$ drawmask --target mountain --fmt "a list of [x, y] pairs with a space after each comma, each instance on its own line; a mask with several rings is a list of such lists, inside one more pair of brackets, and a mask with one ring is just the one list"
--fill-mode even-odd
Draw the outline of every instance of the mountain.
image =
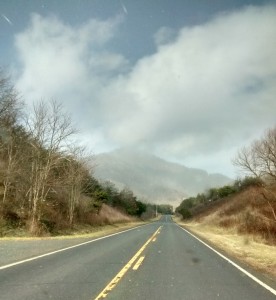
[[127, 149], [120, 149], [112, 152], [95, 155], [95, 160], [94, 176], [101, 181], [109, 181], [113, 183], [120, 189], [127, 187], [131, 189], [139, 198], [152, 203], [166, 203], [174, 205], [178, 205], [184, 198], [195, 195], [198, 193], [203, 192], [208, 188], [222, 186], [230, 182], [231, 179], [221, 174], [209, 174], [204, 170], [189, 168], [179, 164], [166, 161], [154, 155], [143, 152], [135, 151]]

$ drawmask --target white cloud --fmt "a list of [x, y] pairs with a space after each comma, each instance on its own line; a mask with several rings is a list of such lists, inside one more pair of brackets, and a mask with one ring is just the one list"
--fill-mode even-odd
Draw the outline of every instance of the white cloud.
[[19, 59], [22, 66], [22, 72], [17, 84], [18, 89], [29, 99], [51, 98], [54, 97], [60, 98], [64, 101], [67, 99], [72, 102], [77, 102], [86, 100], [87, 95], [101, 87], [106, 76], [109, 76], [110, 70], [119, 69], [127, 63], [125, 59], [119, 54], [109, 52], [105, 49], [107, 44], [113, 37], [121, 20], [117, 18], [105, 21], [92, 20], [76, 28], [66, 25], [55, 16], [45, 18], [33, 13], [29, 27], [24, 31], [16, 36], [16, 45], [19, 55]]
[[92, 147], [105, 148], [103, 140], [105, 136], [99, 137], [101, 131], [99, 123], [100, 115], [100, 110], [98, 94], [117, 71], [124, 71], [128, 63], [126, 59], [121, 55], [108, 50], [108, 44], [116, 34], [119, 24], [123, 21], [121, 17], [117, 17], [104, 21], [92, 19], [78, 27], [73, 27], [65, 24], [55, 16], [43, 17], [37, 14], [33, 14], [28, 28], [16, 36], [15, 43], [19, 56], [19, 61], [21, 69], [18, 75], [17, 88], [29, 104], [42, 99], [56, 99], [64, 103], [64, 105], [72, 114], [77, 127], [82, 131], [85, 141], [90, 135]]
[[107, 50], [109, 41], [116, 36], [116, 31], [121, 20], [117, 18], [105, 21], [93, 20], [77, 28], [70, 27], [54, 17], [44, 18], [34, 14], [29, 28], [17, 36], [16, 43], [22, 65], [22, 72], [18, 82], [18, 87], [24, 96], [32, 98], [55, 97], [68, 102], [81, 126], [87, 133], [94, 128], [98, 128], [95, 135], [101, 144], [122, 146], [137, 145], [155, 150], [159, 154], [180, 161], [200, 162], [207, 167], [213, 165], [213, 171], [229, 168], [231, 157], [227, 157], [256, 134], [275, 123], [276, 101], [276, 9], [274, 5], [262, 7], [248, 7], [240, 11], [220, 15], [206, 23], [195, 27], [184, 27], [172, 41], [172, 33], [163, 27], [155, 36], [158, 49], [155, 54], [142, 58], [127, 72], [127, 60], [121, 55]]
[[[276, 103], [275, 99], [276, 89], [276, 10], [274, 6], [261, 8], [257, 7], [250, 7], [242, 11], [220, 16], [203, 25], [190, 28], [183, 28], [179, 33], [177, 40], [169, 44], [159, 46], [158, 50], [154, 55], [143, 58], [139, 61], [131, 73], [110, 87], [121, 121], [116, 125], [118, 115], [113, 110], [109, 134], [119, 143], [145, 143], [150, 147], [155, 147], [159, 153], [177, 157], [184, 160], [188, 156], [213, 155], [230, 148], [234, 149], [257, 132], [275, 123]], [[105, 109], [113, 105], [109, 101]], [[124, 117], [121, 111], [126, 112]]]

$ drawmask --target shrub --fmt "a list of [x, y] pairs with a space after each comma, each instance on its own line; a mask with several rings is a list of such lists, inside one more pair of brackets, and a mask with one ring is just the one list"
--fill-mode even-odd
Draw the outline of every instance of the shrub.
[[178, 213], [181, 214], [183, 219], [188, 219], [192, 217], [192, 215], [190, 211], [186, 208], [180, 208], [182, 209], [178, 210]]

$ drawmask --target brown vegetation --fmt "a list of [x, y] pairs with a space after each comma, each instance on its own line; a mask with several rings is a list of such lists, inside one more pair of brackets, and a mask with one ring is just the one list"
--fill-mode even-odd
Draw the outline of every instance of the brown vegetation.
[[137, 221], [137, 218], [127, 215], [115, 208], [113, 208], [105, 204], [103, 204], [101, 209], [99, 213], [92, 218], [91, 218], [93, 226], [94, 225], [103, 225], [110, 224], [108, 225], [114, 224], [132, 222]]
[[[243, 235], [249, 235], [253, 238], [271, 245], [276, 244], [276, 223], [274, 220], [273, 213], [270, 206], [267, 201], [263, 196], [263, 189], [260, 187], [250, 187], [234, 195], [230, 196], [218, 205], [209, 208], [195, 216], [193, 220], [202, 224], [220, 227]], [[276, 202], [272, 201], [273, 209], [276, 210]]]
[[[74, 138], [76, 131], [72, 126], [71, 118], [56, 101], [43, 101], [34, 105], [32, 110], [28, 111], [28, 115], [23, 115], [22, 104], [19, 100], [16, 92], [8, 80], [4, 77], [0, 69], [0, 238], [17, 230], [26, 231], [33, 235], [56, 234], [62, 230], [72, 228], [77, 225], [85, 225], [92, 226], [130, 221], [134, 218], [126, 216], [139, 217], [152, 209], [137, 199], [133, 192], [127, 189], [119, 191], [112, 184], [102, 184], [92, 176], [91, 163], [88, 158], [91, 157], [84, 147], [76, 145]], [[112, 206], [117, 209], [112, 209], [106, 205]]]

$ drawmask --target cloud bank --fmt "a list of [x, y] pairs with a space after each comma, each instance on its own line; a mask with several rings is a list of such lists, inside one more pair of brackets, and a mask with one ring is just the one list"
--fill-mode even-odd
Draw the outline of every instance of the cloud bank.
[[29, 27], [16, 36], [15, 44], [18, 51], [21, 68], [17, 86], [26, 99], [56, 98], [64, 102], [81, 128], [84, 137], [94, 148], [96, 152], [117, 146], [131, 146], [144, 148], [155, 152], [162, 156], [194, 166], [227, 173], [230, 168], [231, 157], [241, 145], [275, 123], [276, 101], [276, 6], [252, 7], [238, 11], [219, 15], [208, 22], [194, 27], [183, 27], [178, 33], [163, 27], [152, 37], [156, 43], [156, 53], [143, 57], [131, 67], [123, 54], [112, 52], [111, 41], [116, 39], [122, 18], [118, 17], [108, 20], [91, 20], [79, 27], [70, 26], [53, 16], [44, 18], [33, 14]]

